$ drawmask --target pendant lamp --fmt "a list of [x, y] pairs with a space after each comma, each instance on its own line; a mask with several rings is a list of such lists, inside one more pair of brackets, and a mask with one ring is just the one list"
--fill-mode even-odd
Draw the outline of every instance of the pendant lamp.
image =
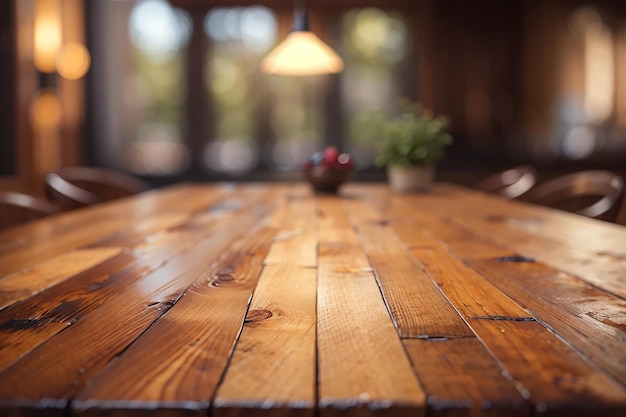
[[285, 39], [264, 57], [261, 63], [261, 70], [269, 74], [292, 75], [299, 76], [338, 73], [342, 71], [344, 65], [342, 60], [336, 52], [326, 44], [314, 33], [310, 29], [307, 14], [302, 4], [299, 2], [295, 5], [293, 29]]

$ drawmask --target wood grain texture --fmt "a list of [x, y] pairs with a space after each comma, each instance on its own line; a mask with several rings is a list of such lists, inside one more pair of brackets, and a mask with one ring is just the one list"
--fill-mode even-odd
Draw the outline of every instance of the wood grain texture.
[[393, 415], [425, 415], [425, 396], [412, 370], [390, 318], [381, 299], [379, 290], [372, 273], [337, 273], [320, 271], [318, 293], [318, 343], [319, 405], [322, 415], [337, 415], [343, 410], [351, 410], [353, 415], [368, 415], [375, 410]]
[[412, 253], [423, 264], [428, 275], [434, 279], [448, 298], [465, 319], [496, 317], [517, 320], [533, 319], [531, 315], [495, 286], [451, 254], [434, 240], [429, 248], [412, 249]]
[[0, 310], [46, 289], [71, 276], [100, 263], [120, 253], [123, 249], [114, 247], [112, 248], [84, 249], [70, 252], [61, 255], [27, 270], [12, 275], [0, 280]]
[[346, 206], [355, 226], [358, 230], [363, 248], [375, 272], [381, 290], [401, 337], [455, 337], [472, 336], [471, 332], [464, 322], [428, 275], [423, 271], [422, 267], [401, 243], [385, 220], [380, 220], [379, 214], [362, 202], [348, 201]]
[[239, 221], [233, 225], [226, 219], [201, 241], [168, 260], [165, 266], [143, 276], [118, 294], [109, 296], [105, 303], [78, 320], [8, 368], [0, 374], [0, 379], [14, 383], [0, 386], [0, 399], [21, 398], [22, 402], [34, 408], [40, 407], [42, 398], [58, 399], [58, 404], [63, 405], [83, 387], [85, 383], [115, 356], [121, 352], [158, 318], [174, 304], [188, 287], [219, 258], [220, 254], [238, 238], [247, 232], [268, 214], [273, 195], [268, 192], [259, 199], [259, 191], [241, 211]]
[[371, 272], [372, 268], [368, 259], [361, 248], [360, 241], [349, 220], [344, 206], [340, 200], [325, 196], [317, 197], [318, 233], [318, 255], [323, 261], [322, 268], [328, 272]]
[[[451, 193], [454, 199], [461, 199], [469, 204], [482, 207], [483, 216], [494, 219], [499, 219], [514, 227], [524, 231], [532, 235], [541, 236], [560, 243], [571, 248], [593, 255], [602, 253], [619, 257], [626, 254], [622, 247], [624, 240], [622, 226], [607, 222], [599, 221], [559, 210], [530, 204], [515, 200], [494, 199], [466, 188], [446, 184], [440, 186], [441, 191]], [[594, 230], [591, 235], [588, 230]]]
[[[253, 195], [224, 199], [220, 202], [191, 213], [185, 223], [156, 234], [148, 241], [136, 247], [130, 252], [123, 253], [104, 263], [81, 273], [31, 298], [28, 303], [19, 304], [0, 312], [0, 335], [6, 336], [4, 343], [0, 344], [0, 370], [29, 352], [97, 307], [109, 297], [118, 293], [124, 288], [167, 266], [169, 261], [198, 243], [214, 232], [215, 227], [227, 228], [234, 215], [232, 210], [241, 210], [248, 204], [250, 210], [256, 210], [257, 201]], [[165, 272], [176, 271], [170, 267]]]
[[392, 194], [385, 184], [347, 183], [337, 195], [312, 193], [309, 184], [183, 184], [45, 219], [0, 234], [0, 332], [0, 416], [150, 417], [155, 416], [366, 416], [427, 415], [436, 417], [521, 416], [567, 416], [622, 417], [626, 410], [626, 306], [619, 286], [624, 281], [622, 247], [626, 247], [626, 229], [554, 211], [506, 201], [453, 186], [438, 186], [429, 193]]
[[590, 255], [538, 236], [530, 236], [525, 233], [498, 222], [481, 221], [474, 219], [469, 220], [456, 217], [452, 222], [474, 233], [481, 233], [488, 236], [498, 244], [505, 245], [524, 256], [531, 257], [543, 263], [574, 275], [583, 280], [607, 291], [626, 299], [626, 259], [620, 259]]
[[536, 412], [548, 415], [588, 415], [592, 410], [599, 415], [619, 416], [623, 413], [619, 405], [626, 401], [626, 389], [589, 364], [575, 351], [536, 321], [521, 321], [474, 319], [468, 322], [480, 339], [501, 365], [525, 396], [529, 398]]
[[[318, 263], [318, 346], [319, 404], [322, 416], [331, 416], [347, 412], [353, 415], [368, 415], [372, 413], [395, 415], [425, 415], [425, 396], [412, 370], [380, 293], [372, 272], [355, 272], [363, 269], [366, 261], [363, 255], [355, 257], [359, 242], [348, 221], [346, 214], [337, 202], [320, 199], [319, 205], [321, 242]], [[337, 237], [341, 239], [340, 246], [335, 246]]]
[[133, 415], [139, 409], [160, 409], [162, 415], [177, 415], [182, 412], [195, 411], [206, 413], [241, 328], [251, 294], [257, 281], [272, 238], [277, 233], [274, 229], [262, 227], [254, 230], [245, 239], [241, 239], [230, 248], [220, 260], [209, 266], [179, 300], [131, 346], [84, 390], [78, 394], [73, 404], [74, 413], [81, 415], [101, 415], [101, 409], [116, 410], [117, 415]]
[[267, 265], [287, 263], [304, 267], [316, 267], [316, 244], [317, 246], [315, 223], [315, 204], [311, 193], [305, 194], [296, 190], [287, 199], [280, 212], [276, 214], [279, 232], [265, 261]]
[[428, 403], [431, 416], [529, 416], [532, 410], [512, 381], [503, 374], [502, 370], [480, 342], [474, 337], [467, 338], [431, 340], [404, 339], [403, 343], [409, 355], [420, 380], [428, 397]]
[[569, 275], [536, 262], [504, 262], [492, 259], [476, 260], [468, 261], [469, 266], [529, 310], [538, 319], [571, 344], [589, 359], [607, 372], [626, 387], [626, 301], [612, 296]]
[[277, 265], [266, 265], [253, 296], [244, 327], [224, 380], [216, 395], [213, 412], [213, 416], [245, 416], [251, 414], [269, 416], [315, 416], [316, 405], [316, 270], [289, 264]]
[[122, 286], [132, 282], [150, 270], [150, 265], [133, 263], [136, 259], [133, 255], [122, 252], [114, 257], [81, 272], [54, 286], [31, 297], [23, 302], [12, 305], [0, 312], [0, 371], [4, 369], [58, 333], [72, 325], [84, 315], [96, 308], [110, 296], [118, 291]]
[[170, 261], [191, 248], [213, 233], [216, 225], [222, 224], [222, 228], [226, 227], [230, 217], [211, 218], [212, 222], [206, 220], [207, 214], [201, 213], [188, 218], [188, 222], [176, 228], [161, 233], [130, 251], [122, 253], [112, 259], [74, 276], [58, 285], [40, 293], [29, 299], [27, 303], [19, 304], [0, 312], [0, 334], [6, 336], [5, 343], [0, 344], [0, 369], [4, 369], [11, 361], [15, 361], [82, 317], [99, 306], [110, 297], [117, 294], [125, 288], [160, 270], [169, 273], [177, 271], [171, 267], [165, 269]]
[[[585, 219], [572, 218], [556, 211], [513, 202], [507, 202], [506, 210], [495, 211], [489, 207], [503, 204], [501, 200], [474, 193], [462, 192], [457, 187], [443, 187], [441, 191], [432, 195], [406, 199], [407, 203], [419, 204], [427, 212], [438, 217], [444, 222], [477, 236], [481, 236], [500, 246], [510, 249], [522, 255], [532, 257], [552, 267], [565, 271], [618, 296], [626, 299], [626, 258], [620, 255], [621, 248], [626, 244], [626, 240], [619, 232], [619, 226], [607, 226], [602, 222]], [[551, 239], [538, 234], [531, 234], [510, 224], [513, 215], [508, 212], [516, 210], [531, 210], [535, 216], [526, 214], [527, 218], [540, 224], [559, 214], [559, 218], [568, 218], [572, 224], [581, 227], [592, 221], [585, 229], [594, 237], [583, 238], [575, 233], [569, 233], [570, 239]], [[602, 239], [595, 236], [606, 237], [612, 244], [601, 244]], [[563, 232], [567, 237], [569, 229], [564, 228]], [[590, 250], [590, 244], [594, 250]]]
[[448, 247], [454, 248], [454, 253], [464, 258], [492, 258], [515, 255], [517, 253], [510, 249], [491, 241], [463, 230], [439, 218], [431, 210], [415, 210], [415, 204], [411, 204], [405, 199], [401, 199], [396, 196], [392, 198], [389, 210], [390, 221], [394, 230], [405, 244], [410, 247], [428, 247], [432, 245], [432, 237], [443, 243]]
[[[0, 265], [0, 278], [37, 263], [40, 263], [65, 252], [98, 242], [112, 235], [135, 230], [149, 232], [151, 216], [155, 215], [159, 217], [184, 211], [192, 214], [225, 197], [232, 194], [233, 190], [227, 187], [203, 188], [184, 186], [180, 188], [167, 189], [159, 193], [149, 192], [143, 193], [140, 200], [126, 198], [61, 214], [53, 218], [46, 218], [0, 234], [0, 255], [4, 261]], [[162, 228], [168, 225], [162, 222], [156, 224]]]

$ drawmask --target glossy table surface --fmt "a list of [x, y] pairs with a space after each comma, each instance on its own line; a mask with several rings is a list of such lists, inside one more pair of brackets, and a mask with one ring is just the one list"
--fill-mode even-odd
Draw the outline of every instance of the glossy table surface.
[[307, 184], [249, 184], [183, 184], [57, 215], [0, 233], [0, 415], [168, 416], [295, 415], [525, 416], [530, 415], [626, 416], [626, 228], [549, 209], [501, 199], [443, 183], [427, 194], [391, 194], [384, 184], [347, 184], [338, 195], [313, 193]]

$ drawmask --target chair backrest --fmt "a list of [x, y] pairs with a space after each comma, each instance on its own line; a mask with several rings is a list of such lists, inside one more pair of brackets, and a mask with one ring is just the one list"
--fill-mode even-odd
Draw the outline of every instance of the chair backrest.
[[59, 212], [61, 208], [53, 204], [46, 201], [30, 195], [17, 192], [7, 191], [0, 191], [0, 230], [7, 228], [45, 216]]
[[129, 175], [98, 168], [86, 167], [66, 167], [47, 174], [45, 178], [45, 191], [48, 198], [65, 208], [70, 209], [91, 205], [138, 193], [149, 189], [148, 185], [142, 181]]
[[527, 165], [522, 165], [490, 176], [480, 181], [473, 187], [487, 193], [500, 195], [500, 196], [511, 199], [517, 198], [525, 193], [535, 185], [537, 177], [537, 173], [534, 167]]
[[621, 177], [609, 171], [597, 170], [589, 170], [561, 176], [545, 182], [536, 186], [521, 198], [526, 201], [574, 212], [589, 217], [616, 222], [624, 194], [624, 182]]

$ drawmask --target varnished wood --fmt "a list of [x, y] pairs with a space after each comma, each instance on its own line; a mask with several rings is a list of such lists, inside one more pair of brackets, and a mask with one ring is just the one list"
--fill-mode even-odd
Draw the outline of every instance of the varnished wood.
[[387, 224], [387, 220], [365, 204], [350, 201], [346, 203], [362, 241], [363, 249], [372, 264], [394, 321], [402, 337], [455, 337], [471, 335], [471, 332], [461, 318], [439, 290], [429, 276], [425, 274], [421, 266], [401, 243]]
[[626, 228], [551, 209], [508, 200], [450, 185], [438, 185], [429, 193], [395, 195], [383, 184], [346, 184], [338, 195], [313, 193], [308, 184], [184, 184], [37, 220], [0, 233], [0, 415], [31, 416], [137, 417], [150, 416], [393, 416], [623, 416], [626, 412], [626, 263]]
[[187, 411], [206, 409], [226, 366], [230, 352], [240, 330], [248, 305], [249, 294], [258, 279], [263, 261], [276, 230], [262, 228], [252, 232], [249, 239], [239, 241], [227, 252], [224, 258], [199, 275], [184, 297], [173, 306], [168, 313], [153, 325], [138, 342], [129, 348], [125, 355], [78, 395], [73, 405], [77, 414], [98, 415], [98, 408], [115, 409], [121, 415], [132, 415], [133, 401], [143, 401], [167, 409], [173, 415]]
[[0, 280], [0, 310], [14, 303], [22, 300], [44, 290], [62, 280], [99, 263], [121, 252], [122, 248], [103, 248], [99, 249], [86, 249], [66, 253], [25, 271], [17, 273]]
[[311, 268], [303, 268], [289, 263], [266, 266], [254, 294], [237, 347], [220, 388], [216, 395], [213, 416], [245, 416], [262, 407], [266, 416], [296, 415], [313, 417], [315, 413], [316, 388], [315, 384], [316, 362], [316, 339], [315, 335], [316, 311], [316, 270]]
[[348, 221], [347, 214], [338, 201], [320, 198], [318, 208], [320, 216], [320, 249], [318, 257], [318, 321], [317, 326], [318, 342], [319, 404], [323, 416], [339, 415], [347, 408], [355, 408], [353, 415], [367, 416], [375, 410], [392, 415], [420, 416], [425, 414], [425, 395], [410, 368], [408, 359], [404, 353], [400, 341], [372, 273], [367, 271], [366, 260], [362, 254], [355, 256], [360, 246], [357, 236]]
[[530, 410], [525, 400], [512, 381], [506, 377], [502, 369], [477, 338], [473, 337], [447, 339], [404, 339], [403, 343], [410, 357], [419, 378], [429, 396], [429, 403], [434, 409], [431, 414], [435, 416], [457, 415], [522, 416], [530, 416]]

